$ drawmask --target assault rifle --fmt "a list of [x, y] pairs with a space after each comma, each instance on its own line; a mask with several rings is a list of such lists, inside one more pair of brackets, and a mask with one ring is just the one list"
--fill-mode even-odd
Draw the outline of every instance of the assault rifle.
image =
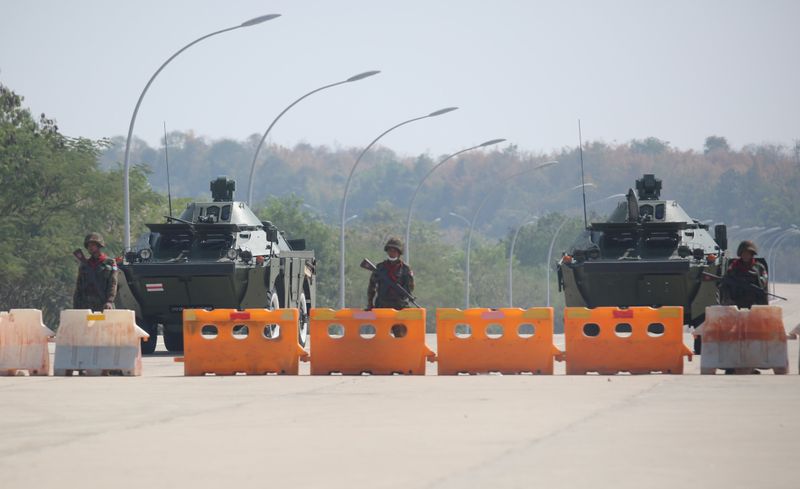
[[380, 280], [385, 284], [392, 287], [410, 301], [417, 309], [422, 307], [416, 302], [416, 298], [408, 291], [389, 277], [385, 270], [378, 270], [376, 266], [369, 260], [365, 258], [360, 264], [360, 267], [371, 272], [378, 272], [377, 275]]
[[781, 300], [788, 301], [788, 299], [786, 298], [769, 292], [756, 285], [731, 276], [721, 276], [713, 274], [709, 272], [702, 272], [702, 275], [713, 278], [723, 283], [728, 283], [740, 288], [749, 288], [754, 289], [764, 294]]

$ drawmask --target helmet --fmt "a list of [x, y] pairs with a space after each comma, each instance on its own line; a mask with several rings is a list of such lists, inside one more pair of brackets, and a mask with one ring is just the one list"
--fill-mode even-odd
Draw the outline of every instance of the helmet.
[[403, 254], [403, 244], [401, 240], [395, 237], [390, 237], [387, 241], [384, 247], [384, 251], [388, 252], [389, 248], [393, 248], [397, 250], [401, 254]]
[[737, 256], [741, 256], [744, 251], [751, 251], [755, 256], [758, 252], [756, 245], [752, 241], [748, 240], [743, 240], [739, 245], [737, 249]]
[[84, 247], [88, 249], [88, 245], [90, 242], [94, 242], [101, 247], [105, 247], [105, 243], [103, 237], [98, 233], [94, 232], [87, 235], [84, 240]]

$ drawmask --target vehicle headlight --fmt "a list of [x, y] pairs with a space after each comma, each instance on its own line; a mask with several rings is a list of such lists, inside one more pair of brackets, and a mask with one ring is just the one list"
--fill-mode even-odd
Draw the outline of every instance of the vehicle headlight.
[[145, 249], [140, 250], [138, 254], [138, 257], [142, 260], [148, 260], [153, 257], [152, 256], [152, 250], [148, 248], [143, 248]]
[[227, 258], [231, 260], [235, 260], [236, 259], [238, 255], [238, 251], [236, 249], [230, 248], [232, 249], [227, 250], [226, 255]]

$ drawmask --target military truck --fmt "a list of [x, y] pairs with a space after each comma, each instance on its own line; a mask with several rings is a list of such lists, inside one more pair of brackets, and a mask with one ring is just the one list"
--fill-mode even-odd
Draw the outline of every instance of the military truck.
[[707, 225], [694, 219], [675, 201], [661, 199], [662, 181], [651, 174], [646, 174], [636, 181], [636, 194], [629, 188], [626, 200], [619, 203], [606, 222], [593, 222], [577, 238], [557, 264], [559, 289], [564, 291], [565, 303], [567, 307], [630, 306], [684, 306], [684, 323], [696, 327], [704, 321], [705, 307], [717, 303], [717, 283], [703, 272], [720, 275], [725, 271], [727, 260], [727, 233], [725, 224], [715, 225], [713, 237]]
[[126, 253], [122, 264], [117, 307], [135, 310], [138, 324], [151, 335], [151, 341], [141, 343], [143, 353], [152, 353], [155, 349], [158, 324], [162, 326], [164, 344], [169, 351], [181, 351], [183, 347], [182, 310], [189, 308], [296, 308], [300, 311], [299, 341], [304, 347], [308, 337], [308, 311], [316, 305], [315, 254], [306, 249], [304, 239], [288, 239], [270, 221], [261, 221], [245, 203], [233, 200], [235, 181], [220, 177], [210, 183], [212, 202], [191, 202], [179, 217], [165, 216], [167, 223], [146, 224], [150, 231], [140, 238], [134, 249]]

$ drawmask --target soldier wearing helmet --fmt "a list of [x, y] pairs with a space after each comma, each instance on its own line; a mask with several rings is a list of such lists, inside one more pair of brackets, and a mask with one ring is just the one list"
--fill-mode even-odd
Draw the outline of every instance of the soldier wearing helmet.
[[720, 285], [720, 303], [724, 305], [735, 305], [741, 308], [748, 308], [757, 304], [768, 305], [767, 290], [768, 292], [768, 275], [766, 267], [754, 258], [758, 252], [756, 245], [751, 240], [745, 240], [740, 243], [737, 249], [738, 258], [731, 261]]
[[117, 269], [116, 262], [101, 251], [105, 245], [103, 237], [98, 233], [89, 233], [84, 240], [84, 246], [91, 255], [87, 260], [81, 250], [76, 250], [75, 255], [80, 261], [77, 280], [73, 300], [73, 308], [78, 309], [89, 309], [96, 311], [107, 309], [113, 309], [117, 291]]
[[[393, 237], [389, 238], [383, 250], [387, 253], [387, 259], [377, 264], [375, 269], [370, 278], [368, 289], [368, 309], [377, 308], [386, 308], [403, 309], [409, 307], [409, 301], [408, 297], [391, 284], [395, 283], [413, 295], [414, 285], [414, 279], [413, 272], [409, 266], [402, 261], [401, 256], [403, 252], [403, 243], [397, 238]], [[389, 280], [381, 280], [382, 273]]]

